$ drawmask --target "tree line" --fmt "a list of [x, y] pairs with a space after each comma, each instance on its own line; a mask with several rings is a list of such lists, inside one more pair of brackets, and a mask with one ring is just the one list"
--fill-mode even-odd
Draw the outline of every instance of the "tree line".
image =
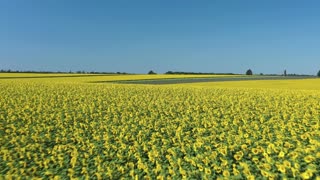
[[[61, 71], [26, 71], [12, 70], [10, 69], [6, 70], [2, 69], [1, 68], [0, 73], [41, 73], [50, 74], [54, 73], [69, 74], [67, 73], [74, 74], [117, 74], [121, 75], [132, 74], [134, 73], [120, 72], [107, 72], [87, 71], [67, 71], [69, 72]], [[174, 75], [239, 75], [241, 74], [229, 73], [212, 73], [194, 72], [174, 71], [167, 71], [167, 72], [163, 74]], [[302, 75], [296, 74], [288, 74], [286, 70], [283, 71], [285, 72], [281, 75], [288, 76], [300, 76]], [[252, 75], [254, 74], [252, 70], [250, 69], [248, 69], [245, 73], [245, 75]], [[155, 71], [151, 70], [146, 74], [152, 75], [153, 74], [157, 74]], [[266, 75], [277, 76], [280, 74], [265, 74], [261, 73], [258, 75]], [[319, 70], [316, 75], [316, 76], [320, 77], [320, 70]]]
[[28, 70], [26, 71], [12, 70], [10, 69], [6, 70], [2, 69], [1, 68], [0, 73], [33, 73], [50, 74], [123, 74], [123, 75], [127, 74], [131, 74], [132, 73], [120, 72], [105, 72], [89, 71], [80, 70], [78, 71], [32, 71]]
[[[172, 71], [168, 71], [164, 74], [181, 75], [239, 75], [241, 74], [229, 73], [208, 73], [194, 72], [190, 72]], [[305, 76], [307, 75], [293, 74], [289, 74], [288, 75], [287, 70], [284, 70], [283, 74], [281, 75], [286, 76]], [[254, 74], [252, 70], [250, 69], [248, 69], [245, 73], [245, 75], [249, 75], [249, 76]], [[279, 76], [279, 74], [266, 74], [260, 73], [259, 75], [277, 76]], [[158, 74], [155, 71], [151, 70], [147, 73], [149, 74], [152, 75], [154, 74]], [[320, 77], [320, 69], [317, 74], [318, 77]]]

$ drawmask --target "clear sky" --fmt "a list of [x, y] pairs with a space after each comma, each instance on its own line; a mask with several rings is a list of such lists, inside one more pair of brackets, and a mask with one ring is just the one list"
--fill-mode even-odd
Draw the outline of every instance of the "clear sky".
[[320, 1], [314, 0], [112, 0], [0, 0], [0, 69], [56, 71], [78, 71], [76, 70], [139, 73], [147, 73], [150, 69], [162, 74], [167, 71], [220, 72], [244, 73], [250, 67], [254, 73], [282, 73], [285, 68], [288, 73], [311, 74], [316, 74], [320, 67]]

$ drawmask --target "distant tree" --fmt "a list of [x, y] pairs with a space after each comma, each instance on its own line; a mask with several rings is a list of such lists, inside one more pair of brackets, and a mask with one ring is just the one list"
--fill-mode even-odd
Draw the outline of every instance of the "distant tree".
[[261, 73], [259, 74], [262, 76], [265, 74]]
[[320, 77], [320, 69], [317, 74], [318, 77]]
[[287, 72], [288, 71], [284, 70], [284, 76], [287, 76]]
[[147, 73], [150, 75], [152, 75], [157, 74], [152, 70], [151, 70]]
[[246, 71], [246, 75], [253, 75], [253, 73], [251, 69], [249, 69]]

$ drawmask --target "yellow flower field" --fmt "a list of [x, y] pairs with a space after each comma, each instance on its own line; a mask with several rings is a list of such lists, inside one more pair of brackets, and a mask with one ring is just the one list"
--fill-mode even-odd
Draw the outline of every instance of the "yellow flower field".
[[[265, 89], [272, 89], [293, 90], [320, 90], [320, 79], [302, 79], [298, 80], [272, 80], [242, 81], [217, 82], [197, 83], [193, 83], [192, 86], [195, 87], [210, 87], [229, 88], [253, 88], [258, 89], [256, 88]], [[183, 86], [190, 86], [190, 84], [187, 84]]]
[[[86, 77], [35, 79], [0, 79], [0, 179], [23, 178], [65, 179], [69, 178], [92, 179], [230, 179], [282, 179], [286, 178], [303, 179], [320, 179], [320, 174], [320, 93], [319, 89], [320, 79], [310, 80], [295, 80], [267, 81], [262, 85], [262, 81], [205, 83], [174, 85], [130, 85], [87, 83], [93, 81], [128, 79], [138, 79], [138, 76], [130, 76], [98, 77]], [[292, 84], [287, 88], [278, 84], [285, 82]]]

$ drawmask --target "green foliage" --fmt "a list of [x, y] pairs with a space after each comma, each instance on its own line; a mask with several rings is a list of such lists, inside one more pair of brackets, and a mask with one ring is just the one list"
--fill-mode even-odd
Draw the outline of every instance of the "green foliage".
[[246, 71], [246, 75], [253, 75], [253, 73], [251, 69], [249, 69]]
[[151, 70], [147, 73], [150, 75], [157, 74], [152, 70]]

